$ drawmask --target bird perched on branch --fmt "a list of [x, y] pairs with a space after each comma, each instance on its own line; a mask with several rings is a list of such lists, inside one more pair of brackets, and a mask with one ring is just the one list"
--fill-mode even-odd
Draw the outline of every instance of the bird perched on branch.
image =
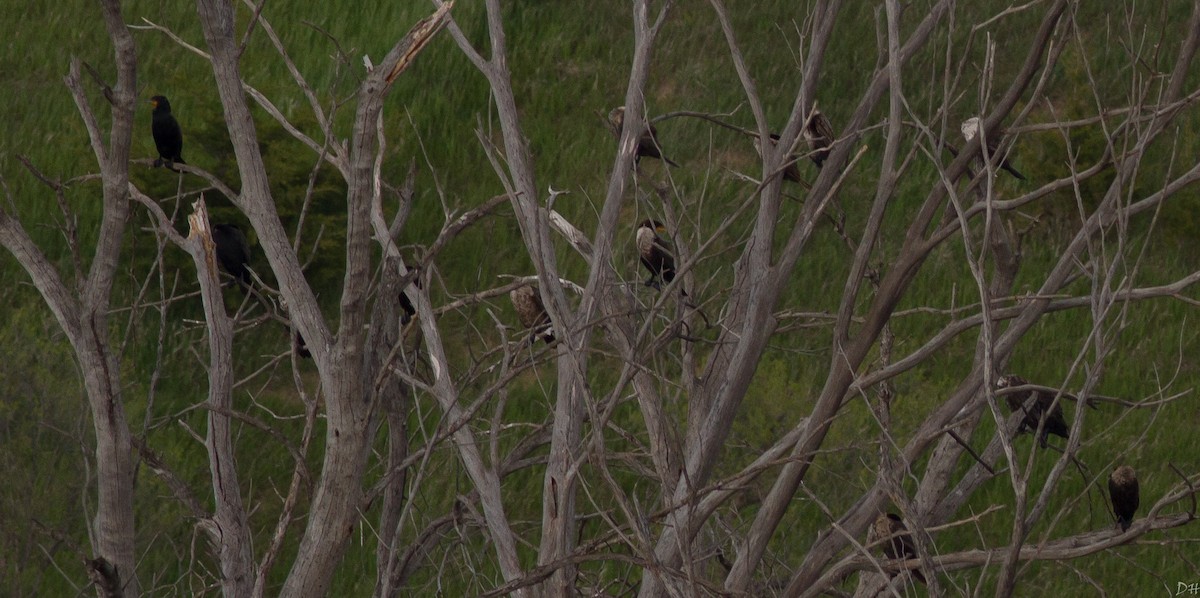
[[509, 295], [522, 326], [531, 331], [530, 342], [534, 342], [538, 337], [548, 344], [554, 342], [555, 338], [552, 323], [545, 309], [537, 289], [532, 286], [523, 286], [510, 291]]
[[810, 158], [817, 167], [821, 168], [831, 152], [830, 147], [835, 136], [830, 121], [818, 110], [814, 109], [807, 125], [802, 132], [803, 138], [807, 141], [810, 152]]
[[[883, 552], [886, 558], [908, 560], [918, 558], [911, 535], [899, 515], [892, 513], [881, 513], [876, 519], [872, 529], [873, 541], [888, 540], [883, 545]], [[912, 569], [911, 573], [913, 578], [922, 583], [927, 583], [926, 576], [918, 569]]]
[[[979, 117], [971, 117], [962, 123], [960, 129], [964, 139], [968, 142], [972, 141], [979, 132], [981, 125], [981, 121]], [[999, 134], [986, 136], [987, 147], [989, 159], [997, 154], [998, 144], [1003, 132], [1002, 130]], [[1001, 160], [999, 164], [1000, 168], [1008, 172], [1013, 176], [1020, 180], [1026, 180], [1025, 176], [1012, 166], [1005, 155]]]
[[1122, 531], [1127, 531], [1131, 524], [1135, 513], [1139, 505], [1139, 486], [1135, 470], [1127, 465], [1121, 465], [1112, 472], [1108, 481], [1109, 492], [1114, 512]]
[[640, 224], [636, 232], [636, 242], [641, 263], [650, 271], [650, 277], [645, 281], [645, 285], [660, 290], [662, 283], [671, 283], [674, 279], [676, 273], [674, 260], [669, 247], [669, 243], [659, 235], [666, 234], [666, 227], [659, 221], [647, 219]]
[[[1065, 420], [1061, 403], [1055, 403], [1053, 395], [1047, 392], [1031, 389], [1024, 391], [1006, 394], [1006, 401], [1011, 412], [1021, 411], [1025, 414], [1016, 433], [1035, 432], [1043, 420], [1039, 443], [1045, 449], [1047, 436], [1052, 434], [1068, 440], [1070, 429]], [[1013, 388], [1029, 384], [1026, 380], [1017, 375], [1002, 375], [996, 382], [997, 389]]]
[[[678, 167], [677, 163], [663, 155], [657, 139], [657, 128], [652, 124], [647, 123], [646, 127], [639, 138], [635, 159], [635, 165], [640, 163], [641, 157], [648, 157], [660, 159], [671, 166]], [[619, 106], [611, 111], [608, 116], [610, 125], [615, 136], [619, 139], [623, 127], [625, 111], [625, 106]]]
[[234, 278], [242, 290], [243, 294], [248, 293], [251, 283], [251, 277], [248, 265], [250, 258], [250, 252], [246, 237], [238, 226], [231, 224], [213, 224], [212, 229], [212, 236], [215, 247], [216, 258], [221, 269]]
[[293, 340], [298, 356], [305, 359], [311, 358], [311, 352], [307, 346], [306, 341], [298, 331], [294, 333]]
[[155, 168], [164, 164], [170, 171], [179, 172], [174, 167], [175, 162], [186, 164], [181, 155], [183, 139], [180, 127], [171, 110], [171, 106], [166, 96], [158, 95], [151, 98], [150, 102], [153, 108], [152, 113], [152, 134], [159, 156], [154, 162]]
[[[399, 294], [399, 305], [402, 311], [400, 315], [400, 322], [403, 327], [408, 324], [416, 313], [416, 308], [403, 290]], [[420, 287], [419, 279], [414, 279], [414, 283], [418, 288]]]

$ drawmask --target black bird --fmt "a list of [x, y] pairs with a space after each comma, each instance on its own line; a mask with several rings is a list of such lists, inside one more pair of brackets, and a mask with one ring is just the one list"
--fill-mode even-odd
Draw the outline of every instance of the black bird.
[[[979, 131], [981, 120], [977, 117], [972, 117], [963, 122], [960, 127], [961, 133], [967, 142], [972, 141]], [[1006, 171], [1019, 180], [1027, 180], [1025, 176], [1012, 166], [1006, 156], [1000, 160], [1000, 168]], [[1000, 135], [990, 135], [986, 138], [989, 159], [993, 157], [997, 154], [998, 143]]]
[[[408, 324], [416, 314], [416, 310], [414, 305], [409, 298], [403, 289], [399, 294], [399, 304], [402, 311], [400, 318], [401, 325], [404, 326]], [[421, 277], [416, 275], [410, 283], [418, 289], [422, 288]]]
[[248, 292], [251, 284], [251, 275], [247, 266], [250, 260], [249, 246], [243, 232], [238, 226], [231, 224], [213, 224], [212, 229], [212, 236], [215, 247], [215, 252], [220, 268], [236, 279], [244, 294]]
[[532, 286], [523, 286], [510, 291], [509, 295], [522, 326], [532, 332], [530, 341], [534, 342], [539, 337], [547, 344], [554, 342], [555, 338], [552, 324], [541, 300], [538, 290]]
[[[788, 157], [786, 165], [784, 166], [782, 175], [784, 180], [795, 182], [802, 182], [797, 164], [797, 156], [793, 154]], [[778, 143], [780, 136], [775, 133], [769, 133], [770, 138], [774, 144]], [[761, 155], [761, 144], [758, 138], [754, 137], [754, 144]]]
[[[919, 558], [910, 533], [898, 514], [891, 513], [881, 514], [877, 517], [873, 527], [874, 540], [889, 539], [883, 546], [883, 553], [887, 558], [909, 560]], [[912, 577], [922, 583], [927, 583], [925, 576], [919, 569], [911, 569]]]
[[306, 342], [302, 335], [297, 331], [294, 335], [294, 342], [297, 354], [302, 358], [306, 359], [311, 358], [311, 353], [307, 346]]
[[645, 281], [645, 285], [661, 291], [661, 283], [672, 283], [676, 273], [674, 259], [670, 251], [668, 243], [658, 233], [666, 234], [666, 228], [660, 221], [647, 219], [640, 224], [636, 232], [636, 242], [641, 263], [651, 272], [650, 277]]
[[399, 292], [399, 304], [402, 311], [400, 318], [401, 325], [407, 325], [416, 313], [416, 309], [404, 291]]
[[830, 148], [834, 138], [834, 133], [830, 121], [818, 110], [814, 109], [808, 124], [802, 132], [803, 137], [808, 143], [810, 154], [810, 158], [817, 167], [821, 168], [831, 152]]
[[158, 95], [151, 98], [150, 102], [153, 108], [152, 115], [152, 134], [160, 157], [155, 160], [155, 168], [164, 164], [171, 171], [178, 172], [173, 166], [175, 162], [186, 164], [181, 155], [183, 141], [180, 126], [171, 111], [171, 106], [166, 96]]
[[[1047, 436], [1052, 434], [1068, 440], [1070, 429], [1065, 420], [1061, 403], [1054, 403], [1054, 395], [1043, 391], [1031, 389], [1022, 392], [1010, 393], [1005, 397], [1011, 412], [1023, 411], [1024, 417], [1016, 433], [1028, 432], [1037, 431], [1040, 421], [1045, 420], [1038, 440], [1040, 444], [1045, 449]], [[1028, 384], [1027, 380], [1015, 375], [1005, 375], [996, 380], [996, 388], [1001, 389], [1022, 386]]]
[[[648, 157], [660, 159], [671, 166], [678, 167], [677, 163], [662, 154], [657, 138], [657, 130], [653, 124], [647, 124], [638, 141], [638, 145], [635, 157], [635, 164], [640, 164], [641, 157]], [[624, 119], [625, 107], [619, 106], [610, 112], [608, 117], [614, 136], [620, 137]]]
[[1109, 491], [1114, 513], [1123, 532], [1128, 530], [1132, 522], [1135, 513], [1139, 505], [1139, 486], [1135, 471], [1131, 466], [1121, 465], [1112, 472], [1108, 481]]

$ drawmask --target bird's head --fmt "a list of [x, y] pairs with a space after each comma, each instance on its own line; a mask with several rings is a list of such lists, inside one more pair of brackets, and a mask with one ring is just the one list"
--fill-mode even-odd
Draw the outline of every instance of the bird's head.
[[970, 117], [961, 124], [960, 129], [963, 136], [966, 141], [971, 141], [978, 133], [980, 125], [980, 121], [979, 117]]
[[646, 228], [652, 230], [657, 234], [666, 234], [666, 226], [661, 222], [656, 220], [646, 219], [639, 226], [639, 228]]
[[1027, 382], [1022, 378], [1018, 376], [1010, 374], [999, 376], [995, 382], [995, 389], [1003, 389], [1020, 386], [1027, 384]]
[[171, 108], [168, 100], [165, 96], [157, 95], [151, 98], [149, 102], [155, 112], [163, 111], [164, 112], [170, 112]]

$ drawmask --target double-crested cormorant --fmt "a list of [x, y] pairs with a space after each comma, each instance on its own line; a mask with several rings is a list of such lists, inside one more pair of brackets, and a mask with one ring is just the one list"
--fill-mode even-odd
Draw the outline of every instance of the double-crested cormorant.
[[249, 248], [245, 235], [238, 226], [231, 224], [213, 224], [212, 229], [212, 234], [217, 260], [220, 268], [230, 275], [234, 277], [244, 293], [248, 292], [251, 282], [251, 276], [247, 266], [250, 260]]
[[524, 328], [531, 330], [532, 334], [530, 338], [531, 342], [540, 337], [547, 344], [555, 340], [552, 323], [544, 307], [537, 289], [532, 286], [523, 286], [513, 290], [509, 294], [519, 320]]
[[306, 359], [311, 358], [311, 353], [307, 346], [306, 342], [302, 335], [297, 331], [294, 335], [294, 342], [297, 354], [302, 358]]
[[[873, 528], [874, 540], [889, 539], [883, 546], [883, 554], [890, 559], [898, 559], [909, 560], [918, 558], [910, 533], [898, 514], [891, 513], [881, 513], [875, 521]], [[919, 569], [911, 569], [912, 577], [922, 583], [927, 583], [925, 576]]]
[[150, 102], [153, 108], [152, 113], [152, 133], [155, 144], [160, 157], [155, 160], [155, 167], [165, 164], [168, 169], [178, 172], [174, 167], [175, 162], [186, 164], [181, 155], [183, 141], [180, 126], [171, 111], [171, 106], [166, 96], [158, 95], [151, 98]]
[[1139, 505], [1139, 487], [1135, 470], [1127, 465], [1121, 465], [1112, 472], [1108, 481], [1109, 491], [1114, 513], [1123, 532], [1128, 530], [1132, 522], [1135, 513]]
[[[1065, 420], [1061, 403], [1055, 403], [1053, 394], [1031, 389], [1025, 391], [1006, 394], [1006, 400], [1011, 412], [1023, 411], [1024, 417], [1017, 431], [1018, 434], [1028, 431], [1032, 432], [1038, 429], [1039, 421], [1045, 419], [1039, 439], [1040, 445], [1045, 448], [1048, 434], [1052, 434], [1068, 440], [1070, 429]], [[1027, 380], [1015, 375], [1006, 375], [1000, 377], [996, 382], [997, 389], [1011, 388], [1028, 384]]]
[[[657, 158], [672, 166], [678, 167], [677, 163], [662, 154], [657, 138], [657, 131], [654, 125], [648, 123], [638, 141], [638, 145], [635, 157], [635, 164], [639, 164], [642, 157]], [[624, 119], [625, 107], [619, 106], [610, 112], [608, 118], [615, 136], [620, 137]]]
[[399, 305], [402, 311], [400, 315], [400, 322], [402, 326], [407, 325], [416, 313], [416, 309], [404, 291], [399, 292]]
[[[964, 139], [968, 142], [972, 141], [979, 131], [981, 122], [979, 117], [971, 117], [962, 123], [960, 129]], [[1008, 172], [1013, 176], [1020, 180], [1026, 180], [1025, 176], [1012, 166], [1006, 155], [1000, 162], [999, 167]], [[996, 155], [1000, 135], [990, 135], [986, 138], [989, 159]]]
[[659, 235], [666, 232], [665, 226], [659, 221], [646, 219], [640, 224], [636, 232], [636, 241], [641, 263], [649, 270], [651, 275], [645, 282], [646, 285], [661, 291], [661, 283], [671, 283], [676, 275], [675, 262], [667, 242]]
[[814, 109], [808, 124], [802, 132], [803, 137], [808, 143], [810, 153], [810, 158], [817, 167], [821, 168], [824, 162], [830, 154], [830, 150], [834, 137], [833, 129], [828, 119], [818, 110]]

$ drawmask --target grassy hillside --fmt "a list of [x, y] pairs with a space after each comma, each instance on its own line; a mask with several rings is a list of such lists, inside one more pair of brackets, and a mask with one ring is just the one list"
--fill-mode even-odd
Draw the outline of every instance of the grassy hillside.
[[[0, 492], [1, 574], [15, 594], [69, 595], [82, 580], [73, 546], [87, 546], [87, 438], [91, 433], [70, 351], [23, 271], [6, 252], [0, 257], [0, 353], [0, 409], [0, 475], [11, 482]], [[633, 43], [627, 2], [515, 0], [504, 4], [515, 90], [537, 169], [539, 187], [570, 190], [555, 206], [585, 231], [594, 228], [616, 146], [600, 115], [623, 101]], [[111, 49], [95, 7], [30, 2], [20, 17], [0, 23], [9, 48], [0, 54], [0, 172], [30, 233], [66, 268], [70, 263], [57, 225], [63, 218], [52, 195], [16, 159], [24, 155], [48, 177], [67, 180], [96, 170], [84, 129], [62, 79], [74, 55], [110, 76]], [[444, 32], [398, 82], [386, 105], [387, 178], [399, 182], [414, 159], [418, 166], [416, 205], [401, 243], [428, 245], [443, 224], [443, 206], [466, 210], [503, 191], [475, 135], [500, 139], [486, 82]], [[1062, 517], [1034, 528], [1036, 539], [1108, 525], [1103, 483], [1115, 462], [1138, 467], [1145, 506], [1175, 483], [1168, 461], [1189, 472], [1200, 468], [1199, 410], [1189, 395], [1154, 412], [1104, 408], [1087, 414], [1088, 435], [1080, 456], [1090, 469], [1067, 474], [1050, 510], [1085, 493]], [[123, 357], [130, 422], [146, 422], [152, 444], [203, 481], [202, 450], [168, 415], [203, 430], [203, 415], [186, 409], [201, 400], [205, 374], [189, 348], [203, 337], [198, 300], [173, 310], [162, 326], [154, 312], [128, 327], [125, 314], [113, 319], [129, 337]], [[195, 46], [204, 47], [193, 6], [137, 0], [124, 6], [139, 52], [139, 95], [167, 94], [185, 133], [184, 158], [237, 188], [237, 172], [207, 63], [146, 26], [144, 19], [172, 29]], [[363, 73], [363, 56], [377, 60], [429, 7], [415, 2], [378, 3], [355, 11], [333, 2], [268, 3], [265, 13], [322, 101], [350, 98]], [[656, 123], [665, 152], [683, 166], [673, 170], [645, 161], [648, 179], [673, 179], [682, 223], [678, 238], [694, 245], [717, 229], [754, 188], [735, 173], [762, 174], [750, 140], [697, 119], [675, 118]], [[651, 115], [686, 109], [724, 114], [724, 119], [749, 128], [753, 122], [710, 6], [688, 1], [675, 8], [656, 49], [646, 100]], [[1166, 300], [1132, 305], [1113, 331], [1100, 394], [1141, 399], [1168, 382], [1172, 393], [1195, 387], [1198, 371], [1191, 357], [1200, 347], [1194, 306]], [[829, 368], [829, 327], [817, 325], [780, 336], [768, 351], [736, 422], [723, 472], [732, 473], [806, 413]], [[1095, 582], [1114, 595], [1141, 595], [1196, 578], [1187, 545], [1156, 542], [1200, 537], [1191, 526], [1092, 558], [1023, 569], [1019, 595], [1073, 594]], [[1032, 109], [1030, 122], [1069, 119], [1128, 103], [1126, 53], [1115, 40], [1128, 26], [1099, 3], [1082, 3], [1075, 19], [1083, 33], [1049, 77], [1067, 87], [1088, 81], [1085, 63], [1099, 79], [1096, 95], [1064, 95]], [[735, 13], [735, 27], [773, 124], [782, 125], [798, 88], [804, 9], [789, 1], [768, 1]], [[440, 261], [435, 297], [445, 299], [495, 286], [503, 275], [533, 272], [509, 209], [505, 207], [450, 245]], [[818, 104], [836, 125], [847, 120], [876, 65], [876, 13], [871, 3], [848, 2], [838, 23], [818, 90]], [[976, 301], [961, 242], [943, 246], [920, 273], [893, 326], [898, 353], [914, 349], [951, 319], [916, 307], [947, 309]], [[1200, 268], [1194, 189], [1149, 220], [1131, 224], [1140, 285], [1161, 284]], [[870, 412], [860, 403], [842, 413], [807, 484], [829, 505], [848, 504], [873, 483], [863, 465], [877, 459]], [[190, 523], [147, 471], [138, 481], [140, 497], [163, 509], [139, 511], [150, 588], [161, 594], [201, 594], [212, 589], [173, 586], [193, 541]], [[1097, 347], [1081, 342], [1094, 322], [1086, 309], [1050, 315], [1018, 348], [1010, 368], [1031, 380], [1056, 383]], [[344, 185], [331, 170], [319, 169], [304, 239], [320, 239], [308, 276], [330, 315], [335, 313], [342, 276]], [[802, 312], [836, 311], [851, 254], [831, 226], [822, 226], [797, 269], [780, 308]], [[977, 339], [970, 333], [896, 381], [896, 429], [911, 430], [969, 370]], [[1031, 206], [1018, 293], [1031, 292], [1071, 235], [1083, 209], [1069, 192]], [[292, 230], [317, 157], [258, 110], [256, 120], [279, 210]], [[254, 35], [242, 61], [245, 77], [306, 131], [318, 135], [309, 107], [263, 35]], [[248, 495], [269, 504], [288, 476], [286, 451], [248, 428], [239, 441], [254, 449], [240, 464]], [[910, 68], [905, 93], [911, 111], [928, 120], [943, 90], [927, 85], [966, 39], [935, 39]], [[799, 499], [786, 518], [768, 575], [786, 576], [826, 520], [806, 499]], [[840, 200], [851, 236], [861, 229], [879, 173], [883, 136], [865, 136], [866, 151]], [[1058, 132], [1034, 132], [1020, 137], [1013, 160], [1033, 182], [1068, 174]], [[937, 172], [920, 160], [891, 207], [879, 262], [896, 253], [906, 223]], [[136, 210], [126, 243], [127, 275], [118, 283], [121, 300], [129, 302], [153, 267], [153, 240], [144, 211]], [[545, 369], [521, 379], [511, 396], [513, 421], [538, 421], [548, 409], [554, 377]], [[374, 537], [358, 537], [336, 583], [339, 596], [368, 593], [373, 579]], [[941, 551], [1006, 541], [1011, 514], [1003, 509], [982, 518], [977, 528], [938, 535]], [[1004, 81], [1020, 66], [1003, 52], [1005, 42], [1037, 25], [1038, 14], [1017, 12], [982, 31], [998, 42], [997, 80]], [[732, 281], [729, 250], [704, 257], [696, 271], [701, 301], [717, 298]], [[251, 374], [253, 360], [285, 350], [289, 339], [280, 326], [238, 336], [237, 350]], [[85, 249], [93, 238], [100, 190], [84, 182], [66, 191]], [[448, 451], [437, 462], [453, 472], [426, 489], [430, 510], [446, 505], [468, 484]], [[628, 243], [617, 252], [618, 270], [631, 281], [643, 276], [632, 247], [632, 226], [653, 211], [641, 200], [627, 202]], [[514, 322], [508, 301], [494, 301], [444, 321], [453, 330], [480, 329], [495, 338], [487, 308]], [[174, 196], [180, 181], [169, 172], [134, 166], [134, 181], [157, 199]], [[419, 580], [452, 596], [488, 585], [460, 577], [449, 562]], [[264, 408], [286, 409], [297, 404], [289, 379], [254, 384]], [[454, 17], [479, 46], [486, 40], [480, 4], [460, 0]], [[1140, 174], [1133, 195], [1191, 164], [1168, 164], [1166, 147]], [[1013, 502], [1005, 476], [999, 477], [969, 503], [973, 512]], [[989, 591], [995, 582], [992, 569], [943, 576], [959, 592]], [[1194, 115], [1173, 136], [1184, 161], [1194, 161], [1200, 147]], [[960, 118], [979, 112], [976, 91], [958, 98], [944, 125], [955, 141]], [[164, 258], [182, 287], [196, 286], [187, 256], [172, 248]], [[153, 158], [149, 104], [139, 114], [136, 157]], [[1100, 133], [1084, 130], [1070, 139], [1084, 159], [1100, 151]], [[567, 277], [582, 278], [586, 265], [563, 243], [558, 252]], [[540, 473], [526, 472], [507, 480], [505, 487], [540, 494]], [[974, 23], [993, 3], [963, 2], [954, 19]], [[214, 218], [245, 222], [229, 203], [209, 192]], [[1161, 14], [1178, 29], [1186, 21], [1190, 6], [1164, 3]], [[1166, 30], [1158, 72], [1167, 70], [1180, 33]], [[515, 518], [537, 523], [541, 503], [510, 505]], [[1131, 455], [1115, 451], [1152, 421], [1154, 426]], [[1000, 194], [1012, 196], [1034, 185], [1003, 179]], [[911, 4], [903, 22], [910, 30], [928, 2]], [[265, 535], [278, 505], [254, 513]], [[338, 112], [339, 135], [348, 137], [352, 106]], [[746, 231], [735, 224], [722, 242], [735, 249]], [[451, 349], [467, 356], [485, 349], [466, 339]], [[629, 404], [616, 421], [637, 426], [636, 406]], [[625, 572], [596, 567], [586, 575], [619, 579]], [[753, 502], [728, 522], [748, 527]], [[671, 407], [683, 420], [688, 397], [676, 396]], [[1158, 15], [1128, 27], [1157, 31]], [[976, 90], [980, 71], [968, 67], [966, 89]], [[1102, 193], [1104, 180], [1087, 184], [1082, 197]], [[977, 39], [968, 61], [983, 62], [983, 44]], [[152, 367], [161, 352], [168, 376], [156, 377]], [[757, 481], [749, 495], [766, 492], [770, 479]], [[785, 204], [783, 218], [792, 218], [801, 206]], [[199, 182], [185, 178], [182, 189], [198, 192]], [[253, 266], [264, 273], [267, 261], [258, 255]]]

